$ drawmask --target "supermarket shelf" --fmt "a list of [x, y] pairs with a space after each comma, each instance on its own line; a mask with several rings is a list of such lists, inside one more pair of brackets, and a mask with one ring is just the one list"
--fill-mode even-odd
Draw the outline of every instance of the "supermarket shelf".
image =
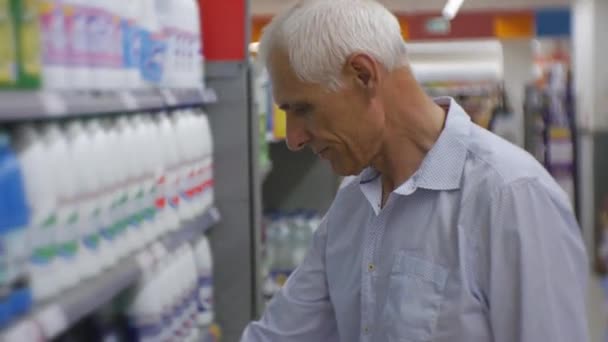
[[123, 91], [91, 92], [81, 91], [22, 91], [16, 90], [0, 91], [0, 121], [12, 121], [30, 119], [60, 118], [75, 116], [118, 113], [138, 111], [152, 111], [185, 107], [201, 106], [217, 102], [217, 95], [213, 89], [177, 89], [173, 90], [165, 89], [141, 89], [143, 90]]
[[260, 173], [261, 179], [261, 183], [263, 183], [266, 179], [272, 170], [273, 166], [272, 162], [270, 161], [268, 161], [266, 166], [261, 168]]
[[[142, 272], [155, 262], [149, 246], [119, 262], [116, 266], [96, 277], [85, 281], [74, 288], [70, 289], [51, 301], [42, 304], [29, 315], [20, 320], [0, 334], [0, 341], [7, 342], [16, 342], [52, 339], [66, 330], [84, 317], [102, 306], [122, 291], [136, 282], [142, 274]], [[180, 230], [169, 233], [161, 239], [167, 251], [173, 251], [183, 244], [193, 240], [197, 234], [201, 234], [215, 225], [221, 219], [218, 210], [214, 206], [202, 215], [183, 224]]]

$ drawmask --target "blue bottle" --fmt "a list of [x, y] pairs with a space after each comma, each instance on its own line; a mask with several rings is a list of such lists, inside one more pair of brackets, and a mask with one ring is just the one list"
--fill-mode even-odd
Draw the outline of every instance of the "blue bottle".
[[26, 243], [26, 229], [29, 219], [29, 208], [27, 204], [24, 186], [21, 172], [17, 157], [11, 147], [9, 136], [4, 132], [0, 132], [0, 290], [0, 296], [0, 326], [5, 325], [12, 319], [26, 313], [31, 307], [32, 301], [31, 292], [28, 285], [27, 270], [28, 247]]

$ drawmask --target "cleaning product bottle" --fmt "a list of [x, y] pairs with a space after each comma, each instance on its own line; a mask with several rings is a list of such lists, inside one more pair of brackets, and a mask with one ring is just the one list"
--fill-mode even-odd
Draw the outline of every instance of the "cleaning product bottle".
[[122, 31], [123, 47], [123, 65], [126, 75], [126, 80], [125, 84], [128, 89], [138, 89], [143, 87], [143, 81], [139, 69], [141, 58], [141, 16], [140, 12], [143, 10], [142, 4], [142, 0], [132, 0], [123, 3]]
[[93, 88], [90, 72], [90, 57], [89, 44], [95, 44], [92, 42], [88, 43], [88, 29], [87, 24], [90, 8], [88, 0], [64, 0], [65, 26], [67, 59], [66, 77], [69, 81], [70, 88], [78, 90], [84, 90]]
[[107, 66], [109, 81], [111, 85], [110, 89], [123, 89], [128, 88], [128, 84], [126, 82], [128, 78], [127, 74], [127, 69], [124, 64], [124, 54], [122, 18], [123, 18], [127, 2], [120, 0], [105, 0], [104, 2], [106, 10], [109, 16], [109, 23], [110, 33]]
[[180, 227], [179, 208], [180, 203], [179, 186], [180, 183], [179, 152], [176, 145], [176, 139], [174, 130], [168, 115], [164, 114], [160, 116], [160, 136], [162, 143], [164, 172], [166, 176], [165, 182], [165, 187], [167, 203], [167, 209], [166, 213], [167, 221], [167, 230], [172, 231], [176, 230]]
[[[122, 40], [120, 37], [120, 21], [114, 12], [115, 10], [115, 2], [103, 0], [91, 0], [88, 12], [87, 27], [87, 37], [92, 80], [96, 88], [102, 90], [108, 90], [120, 88], [119, 82], [124, 82], [124, 80], [120, 80], [120, 68], [122, 65], [122, 58], [120, 52], [122, 50]], [[121, 50], [117, 50], [117, 45], [121, 45]]]
[[202, 151], [204, 151], [203, 161], [204, 169], [204, 182], [202, 186], [203, 192], [202, 207], [206, 210], [211, 207], [214, 201], [214, 196], [213, 155], [213, 142], [211, 130], [207, 115], [203, 114], [198, 116], [200, 132], [204, 132], [198, 136], [201, 141]]
[[121, 150], [116, 154], [120, 159], [116, 161], [122, 163], [118, 169], [121, 186], [116, 201], [115, 209], [117, 221], [119, 226], [118, 231], [125, 236], [124, 244], [119, 251], [122, 258], [137, 248], [141, 235], [139, 227], [132, 224], [135, 213], [134, 203], [135, 203], [133, 196], [137, 193], [138, 184], [136, 184], [137, 165], [136, 154], [133, 150], [133, 131], [129, 120], [126, 116], [122, 116], [117, 119], [116, 126], [116, 131], [118, 138], [114, 147]]
[[142, 134], [142, 152], [145, 156], [147, 164], [145, 168], [145, 182], [144, 217], [149, 225], [150, 232], [149, 237], [149, 243], [157, 240], [162, 233], [162, 229], [158, 215], [156, 201], [158, 192], [157, 183], [157, 170], [159, 165], [158, 154], [154, 149], [158, 139], [154, 123], [151, 119], [150, 114], [146, 114], [141, 117], [142, 123], [140, 134]]
[[30, 225], [28, 229], [29, 243], [31, 251], [29, 267], [30, 280], [34, 301], [38, 302], [49, 298], [58, 291], [54, 278], [56, 273], [55, 235], [58, 229], [57, 214], [57, 207], [55, 183], [52, 171], [42, 172], [49, 169], [49, 158], [53, 157], [52, 145], [46, 144], [46, 140], [40, 136], [32, 125], [27, 124], [17, 127], [14, 136], [14, 146], [18, 156], [22, 172], [29, 205], [31, 212]]
[[188, 35], [187, 54], [186, 52], [187, 60], [187, 71], [186, 75], [187, 79], [186, 83], [189, 88], [200, 88], [204, 87], [203, 70], [202, 71], [204, 60], [202, 54], [202, 37], [198, 3], [194, 0], [182, 0], [185, 8], [184, 13], [187, 14], [185, 22], [186, 22]]
[[119, 139], [114, 118], [105, 118], [101, 120], [103, 148], [102, 150], [101, 159], [103, 161], [106, 178], [106, 190], [102, 199], [102, 238], [106, 242], [109, 249], [107, 253], [108, 260], [110, 265], [114, 265], [120, 259], [122, 249], [125, 244], [125, 235], [120, 233], [119, 214], [117, 206], [120, 199], [124, 179], [121, 178], [123, 165], [121, 157], [121, 150], [117, 150]]
[[81, 240], [84, 222], [79, 194], [81, 184], [79, 168], [79, 161], [73, 155], [73, 140], [68, 141], [63, 131], [55, 130], [55, 127], [50, 127], [45, 138], [54, 156], [49, 158], [49, 166], [55, 175], [57, 184], [57, 196], [58, 206], [57, 215], [59, 227], [55, 236], [59, 261], [58, 277], [61, 289], [76, 285], [80, 279], [85, 266], [82, 257]]
[[[154, 87], [159, 85], [163, 78], [163, 71], [166, 53], [166, 42], [163, 31], [158, 19], [157, 5], [157, 1], [153, 0], [142, 0], [143, 7], [142, 24], [142, 48], [140, 68], [142, 76], [146, 83], [146, 87]], [[157, 0], [160, 4], [162, 0]]]
[[10, 0], [0, 0], [0, 41], [4, 42], [0, 46], [0, 88], [6, 88], [15, 87], [17, 82], [17, 51], [16, 47], [17, 43], [17, 38], [15, 25], [16, 23]]
[[177, 3], [176, 1], [164, 1], [156, 1], [156, 11], [157, 13], [159, 26], [163, 33], [166, 43], [166, 51], [164, 61], [162, 77], [160, 82], [163, 87], [175, 88], [177, 84], [176, 73], [176, 65], [179, 55], [178, 45], [179, 41], [179, 32], [178, 25], [185, 19], [177, 20], [177, 16], [174, 14]]
[[91, 225], [90, 217], [94, 215], [95, 205], [94, 191], [97, 187], [97, 179], [94, 174], [94, 170], [90, 170], [91, 164], [91, 143], [80, 120], [70, 120], [65, 127], [65, 133], [68, 145], [69, 157], [69, 166], [74, 174], [71, 180], [72, 186], [69, 199], [71, 212], [67, 216], [67, 227], [74, 230], [73, 235], [74, 241], [70, 240], [63, 248], [63, 254], [71, 256], [74, 260], [74, 269], [81, 279], [89, 277], [97, 273], [99, 256], [98, 245], [98, 237], [95, 231], [96, 227]]
[[109, 174], [111, 165], [107, 162], [106, 143], [105, 131], [102, 127], [100, 119], [95, 118], [87, 121], [85, 125], [85, 129], [90, 137], [90, 156], [91, 158], [89, 168], [90, 175], [95, 178], [90, 180], [94, 186], [93, 195], [93, 206], [88, 217], [92, 235], [85, 242], [89, 244], [97, 244], [99, 256], [98, 261], [98, 272], [109, 267], [114, 263], [111, 242], [113, 241], [107, 236], [106, 216], [110, 214], [104, 209], [107, 208], [107, 199], [110, 192]]
[[208, 326], [212, 323], [214, 318], [213, 299], [213, 261], [210, 246], [207, 239], [204, 235], [199, 241], [196, 247], [196, 260], [198, 272], [198, 296], [197, 300], [198, 304], [198, 322], [200, 326]]
[[67, 88], [68, 84], [66, 75], [67, 59], [67, 43], [65, 25], [64, 8], [61, 0], [42, 0], [40, 4], [40, 25], [42, 41], [42, 77], [43, 87], [50, 90], [63, 89]]
[[200, 69], [200, 75], [201, 76], [197, 75], [200, 86], [204, 89], [206, 86], [205, 81], [206, 77], [205, 68], [205, 63], [206, 61], [205, 56], [204, 41], [205, 41], [203, 32], [203, 21], [202, 23], [203, 15], [203, 7], [201, 4], [201, 0], [196, 0], [198, 11], [199, 37], [198, 54]]
[[0, 187], [2, 191], [0, 198], [0, 242], [1, 246], [0, 255], [2, 261], [0, 269], [0, 288], [2, 288], [2, 298], [0, 298], [0, 325], [5, 325], [11, 318], [21, 316], [31, 308], [31, 292], [29, 288], [26, 267], [29, 251], [26, 244], [29, 209], [26, 198], [26, 193], [18, 159], [10, 145], [9, 135], [5, 132], [0, 132]]
[[23, 88], [39, 88], [41, 85], [42, 69], [41, 50], [41, 32], [39, 24], [39, 1], [35, 0], [12, 0], [13, 12], [16, 19], [17, 46], [18, 68], [18, 87]]

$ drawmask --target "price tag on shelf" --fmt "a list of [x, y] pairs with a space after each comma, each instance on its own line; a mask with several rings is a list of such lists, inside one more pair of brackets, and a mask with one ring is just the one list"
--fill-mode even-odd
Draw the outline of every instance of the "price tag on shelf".
[[139, 109], [139, 106], [135, 97], [130, 91], [120, 91], [119, 93], [119, 97], [122, 103], [125, 107], [127, 110], [132, 111]]
[[2, 342], [12, 342], [35, 341], [44, 341], [45, 339], [36, 323], [31, 320], [25, 320], [20, 322], [16, 325], [11, 328], [2, 335]]
[[46, 338], [51, 339], [57, 336], [68, 328], [68, 320], [64, 312], [59, 305], [55, 304], [51, 304], [43, 309], [36, 315], [36, 319], [43, 331]]
[[55, 92], [44, 91], [40, 93], [40, 99], [45, 113], [54, 116], [65, 114], [67, 111], [67, 106], [66, 102], [61, 95]]
[[168, 89], [162, 89], [161, 92], [167, 104], [167, 105], [172, 106], [176, 105], [178, 102], [176, 97], [172, 91]]

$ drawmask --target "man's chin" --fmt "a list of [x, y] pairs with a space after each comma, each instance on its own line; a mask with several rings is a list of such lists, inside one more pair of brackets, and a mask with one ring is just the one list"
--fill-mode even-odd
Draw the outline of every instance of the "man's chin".
[[358, 167], [357, 167], [353, 165], [346, 166], [336, 162], [330, 161], [330, 163], [334, 173], [339, 176], [345, 177], [350, 176], [356, 176], [360, 174], [362, 172], [364, 168]]

